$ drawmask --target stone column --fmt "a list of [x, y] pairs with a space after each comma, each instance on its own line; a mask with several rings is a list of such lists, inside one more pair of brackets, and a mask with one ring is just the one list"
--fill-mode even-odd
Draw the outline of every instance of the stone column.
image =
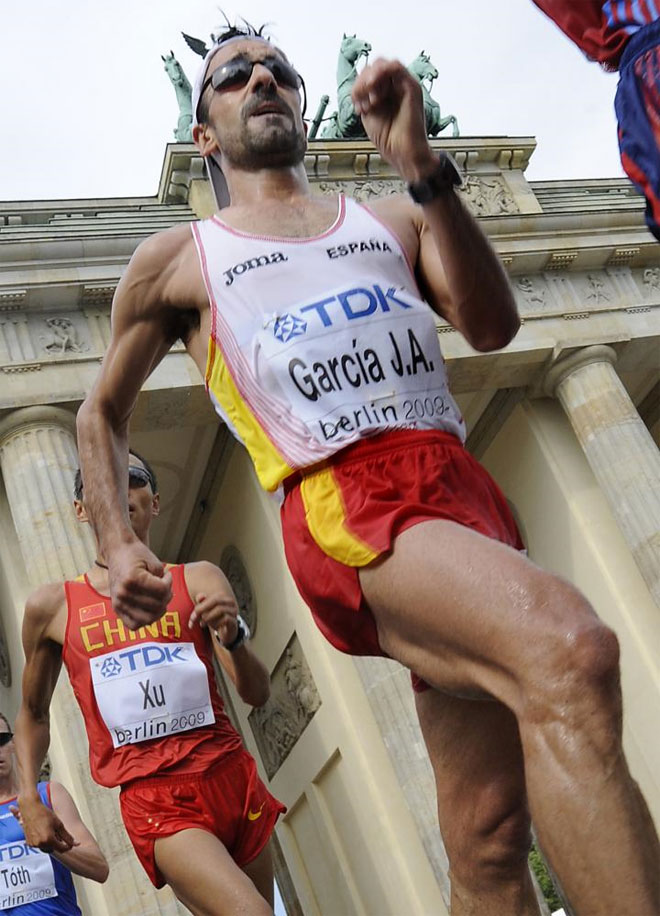
[[629, 396], [615, 370], [616, 352], [608, 346], [597, 345], [582, 349], [560, 360], [551, 367], [545, 378], [545, 392], [557, 397], [565, 410], [591, 467], [654, 600], [660, 607], [660, 452]]
[[[0, 422], [0, 468], [29, 583], [33, 588], [48, 582], [74, 577], [91, 565], [95, 554], [93, 538], [88, 526], [78, 523], [72, 505], [72, 490], [77, 460], [74, 414], [59, 408], [39, 406], [16, 410]], [[157, 894], [139, 865], [121, 822], [115, 792], [97, 787], [89, 777], [88, 749], [84, 724], [66, 676], [60, 678], [51, 707], [51, 758], [54, 776], [71, 790], [86, 822], [100, 843], [110, 863], [110, 877], [103, 886], [89, 881], [77, 881], [83, 911], [97, 916], [133, 916], [137, 913], [173, 915], [182, 911], [170, 891]]]
[[386, 659], [357, 656], [353, 659], [410, 811], [413, 817], [445, 902], [449, 907], [450, 893], [448, 873], [448, 862], [438, 827], [435, 780], [417, 718], [409, 671], [395, 662]]

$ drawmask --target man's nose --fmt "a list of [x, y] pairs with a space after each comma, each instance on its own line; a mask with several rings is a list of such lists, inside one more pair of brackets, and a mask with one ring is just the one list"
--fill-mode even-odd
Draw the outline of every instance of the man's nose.
[[251, 79], [254, 88], [268, 86], [277, 87], [277, 82], [269, 68], [258, 62], [254, 64]]

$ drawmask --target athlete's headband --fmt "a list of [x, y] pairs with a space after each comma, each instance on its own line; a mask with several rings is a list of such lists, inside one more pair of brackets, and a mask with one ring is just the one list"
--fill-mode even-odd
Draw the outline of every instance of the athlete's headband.
[[212, 58], [220, 49], [237, 42], [242, 41], [260, 41], [272, 46], [272, 43], [267, 39], [260, 36], [244, 35], [239, 35], [217, 43], [213, 45], [206, 55], [194, 83], [191, 100], [192, 108], [192, 126], [198, 126], [198, 108], [209, 64]]

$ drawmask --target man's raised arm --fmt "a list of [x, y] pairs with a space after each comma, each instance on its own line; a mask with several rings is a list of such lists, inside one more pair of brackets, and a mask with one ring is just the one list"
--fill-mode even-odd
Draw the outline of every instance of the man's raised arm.
[[128, 487], [128, 425], [142, 384], [165, 355], [173, 342], [162, 305], [166, 301], [168, 281], [181, 249], [182, 233], [177, 229], [151, 237], [139, 246], [117, 288], [112, 310], [112, 337], [97, 380], [78, 413], [78, 443], [86, 508], [97, 537], [101, 554], [109, 566], [111, 595], [114, 609], [129, 627], [135, 629], [161, 616], [171, 596], [171, 578], [160, 561], [135, 535], [130, 524], [127, 499]]
[[[463, 205], [458, 195], [449, 187], [418, 207], [406, 199], [384, 201], [375, 209], [390, 219], [393, 225], [411, 223], [416, 231], [418, 244], [416, 266], [423, 293], [433, 308], [463, 334], [476, 350], [487, 351], [504, 347], [515, 335], [520, 323], [515, 302], [505, 271], [477, 222]], [[406, 182], [413, 184], [435, 179], [440, 162], [428, 143], [420, 86], [400, 62], [379, 60], [364, 68], [353, 87], [353, 101], [371, 140]]]

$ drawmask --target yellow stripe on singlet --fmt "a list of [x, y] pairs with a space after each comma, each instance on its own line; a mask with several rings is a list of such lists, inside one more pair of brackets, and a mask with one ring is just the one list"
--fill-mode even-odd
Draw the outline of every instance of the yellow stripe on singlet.
[[209, 349], [206, 380], [208, 387], [245, 445], [253, 461], [260, 484], [268, 491], [275, 491], [285, 478], [292, 474], [293, 470], [278, 451], [239, 392], [220, 350], [211, 336], [209, 343]]
[[352, 567], [361, 567], [373, 561], [380, 553], [349, 531], [346, 525], [346, 512], [340, 488], [336, 481], [332, 468], [322, 468], [304, 477], [300, 485], [300, 490], [305, 510], [307, 524], [310, 532], [315, 541], [326, 554], [339, 562]]

